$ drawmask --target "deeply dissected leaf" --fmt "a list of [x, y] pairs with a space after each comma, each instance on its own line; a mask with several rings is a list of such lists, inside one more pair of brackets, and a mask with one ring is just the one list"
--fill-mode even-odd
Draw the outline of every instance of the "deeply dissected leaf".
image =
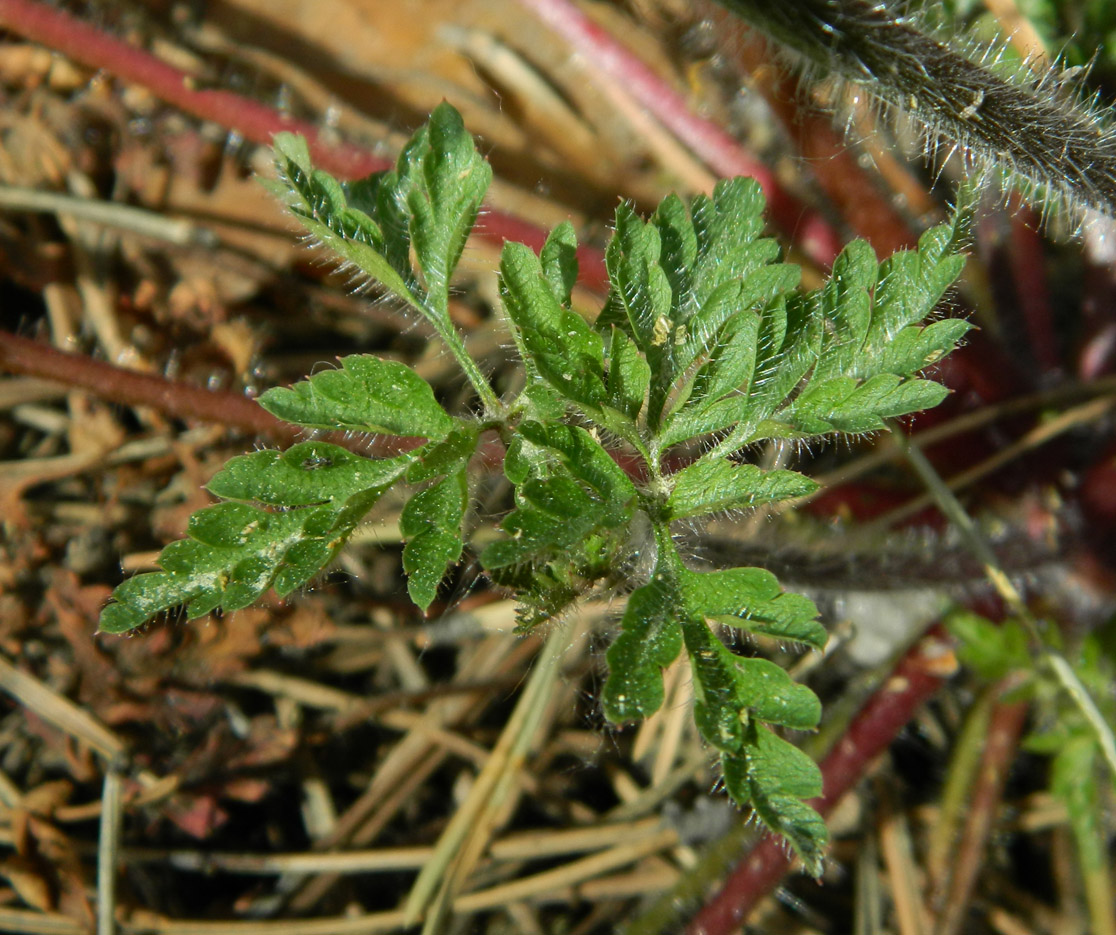
[[518, 332], [518, 338], [527, 355], [543, 378], [559, 393], [581, 406], [596, 410], [606, 401], [603, 377], [603, 344], [600, 336], [589, 327], [579, 315], [564, 306], [554, 291], [538, 257], [525, 245], [508, 243], [504, 248], [501, 259], [501, 292], [505, 308]]
[[610, 349], [607, 382], [607, 403], [632, 421], [637, 419], [647, 400], [651, 374], [649, 365], [627, 333], [614, 326], [609, 345]]
[[695, 719], [702, 735], [718, 749], [739, 753], [745, 741], [745, 726], [752, 719], [801, 730], [815, 729], [820, 718], [820, 701], [808, 687], [794, 682], [783, 668], [765, 659], [739, 657], [730, 652], [701, 619], [691, 617], [683, 622], [683, 633], [693, 672], [695, 699]]
[[340, 504], [362, 491], [393, 483], [410, 461], [410, 456], [393, 459], [370, 459], [333, 444], [317, 441], [298, 443], [285, 451], [261, 450], [231, 459], [207, 484], [207, 489], [216, 496], [228, 500], [238, 500], [289, 508], [327, 503]]
[[371, 355], [352, 355], [341, 359], [341, 368], [321, 372], [288, 388], [272, 388], [260, 397], [260, 404], [279, 419], [309, 427], [424, 437], [437, 440], [444, 438], [454, 426], [454, 421], [436, 401], [431, 387], [409, 367], [398, 362], [382, 360]]
[[545, 479], [530, 479], [519, 485], [516, 492], [517, 507], [500, 525], [510, 538], [496, 541], [487, 547], [482, 555], [482, 564], [490, 570], [541, 559], [548, 560], [559, 551], [579, 545], [598, 527], [609, 525], [609, 512], [605, 504], [591, 497], [577, 481], [563, 472]]
[[408, 305], [419, 308], [421, 303], [407, 254], [409, 247], [404, 226], [401, 236], [398, 224], [388, 226], [377, 209], [376, 199], [365, 196], [360, 201], [362, 208], [349, 206], [344, 188], [327, 174], [313, 169], [306, 139], [287, 133], [278, 133], [273, 142], [279, 173], [284, 182], [271, 186], [310, 232], [356, 268], [371, 277]]
[[674, 519], [704, 515], [718, 511], [748, 508], [764, 503], [804, 496], [819, 488], [816, 482], [796, 472], [785, 470], [765, 471], [754, 465], [738, 464], [725, 459], [698, 460], [672, 476], [673, 488], [667, 503], [669, 518]]
[[722, 759], [725, 787], [735, 800], [751, 804], [757, 818], [773, 833], [785, 839], [802, 861], [806, 871], [817, 878], [822, 873], [829, 835], [824, 820], [805, 800], [822, 795], [821, 773], [811, 759], [795, 747], [761, 727], [754, 727], [752, 737], [743, 755], [723, 754]]
[[397, 199], [405, 203], [410, 219], [409, 233], [418, 267], [422, 271], [430, 306], [441, 314], [447, 314], [450, 282], [491, 181], [491, 166], [477, 151], [460, 115], [452, 106], [444, 102], [432, 111], [428, 123], [414, 135], [399, 157], [395, 175]]
[[479, 426], [475, 423], [463, 423], [455, 427], [443, 441], [425, 446], [417, 456], [415, 462], [408, 468], [406, 479], [410, 484], [418, 484], [465, 468], [475, 452], [479, 438]]
[[548, 448], [555, 452], [566, 469], [574, 477], [588, 484], [602, 504], [606, 505], [610, 512], [623, 511], [631, 505], [637, 495], [635, 485], [597, 440], [586, 430], [580, 427], [561, 424], [542, 425], [536, 422], [525, 422], [520, 425], [520, 435], [535, 445]]
[[812, 435], [838, 431], [853, 434], [878, 430], [886, 427], [883, 420], [935, 406], [949, 394], [946, 388], [932, 381], [919, 379], [905, 380], [891, 373], [880, 373], [862, 382], [850, 377], [838, 377], [820, 385], [814, 382], [787, 407], [769, 425], [780, 423], [787, 426], [788, 434], [798, 433]]
[[[506, 244], [501, 257], [500, 293], [524, 367], [521, 392], [511, 404], [500, 400], [448, 318], [449, 285], [492, 175], [455, 110], [442, 104], [408, 143], [392, 171], [345, 185], [314, 169], [304, 140], [278, 136], [276, 154], [288, 203], [310, 232], [427, 318], [460, 364], [484, 409], [480, 419], [451, 419], [422, 378], [401, 364], [361, 355], [260, 400], [271, 413], [301, 426], [424, 437], [430, 443], [402, 458], [376, 462], [318, 441], [234, 460], [209, 486], [228, 502], [195, 514], [188, 539], [163, 550], [160, 571], [120, 585], [101, 627], [120, 632], [181, 603], [190, 615], [245, 606], [270, 586], [283, 594], [319, 573], [375, 500], [397, 479], [428, 485], [409, 500], [400, 518], [409, 593], [423, 610], [433, 603], [448, 566], [460, 559], [469, 493], [467, 474], [482, 432], [494, 429], [506, 446], [504, 474], [515, 487], [515, 507], [500, 524], [506, 537], [490, 544], [480, 558], [493, 580], [520, 596], [523, 628], [558, 616], [593, 587], [614, 585], [641, 567], [645, 541], [654, 543], [654, 572], [629, 596], [620, 634], [609, 650], [603, 710], [615, 722], [648, 716], [663, 702], [662, 670], [686, 647], [692, 668], [697, 726], [721, 755], [727, 789], [819, 873], [826, 840], [825, 823], [804, 801], [821, 793], [819, 772], [807, 756], [768, 728], [813, 729], [819, 720], [818, 698], [771, 661], [736, 655], [710, 624], [821, 649], [827, 640], [811, 600], [783, 590], [773, 574], [753, 567], [698, 573], [685, 568], [671, 540], [671, 522], [802, 496], [817, 486], [800, 474], [737, 463], [726, 456], [760, 439], [874, 431], [887, 419], [938, 403], [946, 390], [916, 374], [948, 353], [969, 327], [964, 321], [924, 322], [960, 270], [961, 221], [926, 232], [918, 247], [878, 263], [869, 245], [856, 241], [842, 252], [822, 289], [798, 292], [800, 272], [763, 233], [763, 196], [754, 180], [724, 180], [689, 204], [667, 197], [647, 222], [621, 204], [606, 255], [611, 291], [592, 325], [573, 309], [572, 294], [578, 271], [575, 230], [567, 221], [551, 233], [538, 256], [521, 244]], [[682, 443], [705, 454], [671, 475], [663, 452]], [[630, 477], [605, 446], [614, 443], [638, 463]], [[1018, 647], [998, 644], [988, 651], [1001, 665]]]
[[550, 232], [540, 253], [540, 262], [553, 294], [557, 297], [561, 306], [569, 308], [571, 301], [571, 294], [578, 277], [579, 265], [577, 257], [577, 241], [573, 226], [568, 220], [562, 222]]
[[463, 550], [462, 523], [468, 503], [467, 471], [463, 468], [419, 492], [408, 501], [400, 517], [400, 531], [407, 541], [403, 554], [403, 566], [408, 576], [408, 591], [415, 604], [425, 611], [433, 601], [448, 566], [458, 561]]
[[187, 529], [188, 538], [168, 545], [157, 558], [162, 571], [133, 576], [116, 588], [101, 616], [100, 630], [117, 634], [134, 628], [159, 614], [185, 604], [189, 620], [217, 609], [231, 611], [249, 606], [271, 587], [282, 597], [311, 580], [332, 561], [356, 525], [381, 496], [403, 473], [411, 457], [355, 464], [350, 453], [331, 445], [311, 442], [299, 445], [284, 453], [265, 451], [235, 459], [211, 481], [211, 489], [226, 495], [288, 508], [286, 512], [273, 512], [242, 502], [225, 502], [193, 514]]

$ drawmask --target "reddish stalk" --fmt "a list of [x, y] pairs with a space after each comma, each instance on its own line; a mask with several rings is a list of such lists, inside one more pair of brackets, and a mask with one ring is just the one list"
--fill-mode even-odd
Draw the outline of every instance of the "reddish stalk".
[[87, 390], [101, 399], [132, 406], [147, 406], [173, 418], [190, 419], [219, 424], [253, 435], [266, 436], [288, 444], [298, 440], [298, 430], [274, 417], [249, 398], [232, 392], [219, 392], [157, 375], [123, 368], [82, 355], [61, 351], [47, 344], [5, 332], [0, 332], [0, 369], [57, 381], [67, 386]]
[[[921, 705], [932, 697], [943, 683], [942, 663], [949, 644], [936, 627], [907, 653], [884, 684], [869, 700], [854, 720], [843, 738], [820, 764], [824, 782], [824, 795], [811, 803], [824, 816], [865, 774], [876, 757], [884, 751]], [[769, 836], [760, 841], [730, 875], [719, 892], [705, 904], [687, 928], [687, 935], [726, 935], [737, 930], [755, 906], [789, 871], [792, 859], [788, 848], [777, 839]]]
[[[191, 384], [120, 367], [82, 355], [60, 351], [47, 344], [0, 331], [0, 370], [53, 380], [70, 387], [86, 390], [101, 399], [126, 405], [148, 407], [170, 417], [218, 424], [250, 435], [267, 437], [287, 446], [305, 439], [306, 433], [300, 428], [278, 420], [250, 398], [233, 392], [215, 391]], [[390, 457], [421, 444], [423, 440], [394, 436], [378, 436], [353, 439], [340, 432], [321, 435], [322, 439], [367, 455]]]
[[[226, 90], [198, 89], [194, 77], [129, 44], [67, 14], [35, 0], [0, 0], [0, 26], [60, 53], [81, 64], [116, 75], [123, 80], [143, 86], [164, 101], [200, 119], [211, 121], [253, 142], [269, 146], [275, 133], [282, 131], [296, 132], [306, 137], [316, 165], [344, 180], [360, 178], [391, 167], [391, 162], [350, 143], [325, 142], [315, 125]], [[487, 211], [477, 234], [499, 245], [506, 240], [518, 240], [538, 249], [546, 234], [527, 222], [496, 211]], [[602, 252], [583, 246], [579, 251], [582, 284], [596, 289], [607, 283]]]
[[771, 218], [808, 256], [827, 269], [842, 248], [841, 238], [822, 215], [802, 203], [779, 184], [773, 172], [743, 150], [739, 142], [715, 124], [693, 113], [684, 98], [646, 65], [616, 41], [614, 37], [587, 17], [570, 0], [520, 0], [523, 4], [591, 61], [596, 72], [607, 76], [648, 111], [709, 167], [723, 177], [750, 176], [759, 183], [766, 197]]
[[1062, 370], [1055, 316], [1047, 270], [1044, 243], [1038, 231], [1040, 219], [1037, 213], [1013, 198], [1011, 224], [1011, 241], [1008, 253], [1016, 299], [1028, 339], [1028, 350], [1043, 375], [1057, 374]]

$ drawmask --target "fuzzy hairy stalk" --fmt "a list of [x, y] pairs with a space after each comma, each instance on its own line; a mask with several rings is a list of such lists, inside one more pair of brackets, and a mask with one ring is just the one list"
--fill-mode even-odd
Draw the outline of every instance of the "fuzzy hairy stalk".
[[936, 35], [892, 0], [786, 0], [777, 4], [761, 0], [718, 0], [722, 4], [798, 54], [818, 73], [832, 74], [866, 89], [887, 108], [905, 114], [926, 134], [933, 149], [941, 139], [949, 149], [959, 151], [977, 170], [1005, 172], [1007, 181], [1032, 197], [1051, 196], [1072, 210], [1091, 209], [1111, 213], [1116, 205], [1116, 136], [1103, 110], [1078, 93], [1063, 73], [996, 61], [996, 55]]

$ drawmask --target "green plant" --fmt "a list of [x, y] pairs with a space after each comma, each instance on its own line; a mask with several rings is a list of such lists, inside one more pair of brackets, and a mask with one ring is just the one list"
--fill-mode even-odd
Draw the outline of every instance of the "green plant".
[[987, 681], [1014, 680], [1013, 698], [1030, 700], [1038, 712], [1037, 725], [1025, 742], [1027, 750], [1050, 756], [1049, 793], [1066, 808], [1093, 932], [1116, 932], [1107, 837], [1102, 818], [1116, 792], [1112, 769], [1116, 754], [1116, 701], [1110, 689], [1116, 676], [1116, 618], [1084, 637], [1071, 653], [1059, 653], [1061, 639], [1056, 628], [1046, 629], [1037, 665], [1033, 652], [1032, 626], [1013, 618], [997, 624], [968, 611], [952, 612], [946, 623], [960, 642], [958, 655], [965, 664]]
[[[427, 320], [460, 365], [477, 398], [478, 414], [450, 415], [415, 371], [399, 363], [354, 354], [335, 369], [261, 396], [263, 408], [286, 421], [311, 428], [424, 437], [427, 443], [405, 454], [376, 461], [320, 440], [234, 458], [207, 486], [222, 502], [194, 514], [186, 538], [160, 553], [161, 571], [133, 577], [117, 587], [101, 618], [101, 631], [121, 633], [182, 604], [189, 618], [246, 607], [269, 589], [286, 596], [321, 572], [383, 493], [398, 483], [417, 488], [402, 511], [403, 561], [414, 603], [429, 609], [447, 569], [461, 558], [470, 503], [469, 466], [484, 433], [495, 433], [505, 446], [504, 472], [515, 488], [515, 507], [501, 523], [505, 536], [483, 548], [479, 560], [495, 581], [517, 593], [522, 630], [553, 620], [590, 591], [632, 589], [609, 660], [602, 702], [607, 718], [620, 723], [648, 716], [663, 703], [662, 670], [686, 650], [692, 668], [698, 730], [720, 754], [728, 793], [795, 848], [812, 874], [821, 872], [826, 826], [806, 801], [822, 792], [818, 767], [777, 730], [811, 730], [820, 720], [819, 699], [775, 663], [732, 652], [708, 625], [714, 621], [753, 636], [822, 649], [827, 639], [811, 600], [782, 590], [774, 575], [754, 567], [697, 572], [687, 567], [672, 538], [673, 524], [805, 495], [817, 486], [802, 474], [742, 463], [739, 452], [759, 442], [873, 432], [887, 419], [936, 405], [947, 390], [915, 374], [950, 351], [970, 326], [962, 320], [924, 321], [962, 269], [960, 220], [925, 232], [916, 251], [900, 252], [880, 264], [866, 242], [845, 248], [824, 287], [803, 292], [798, 267], [780, 261], [777, 243], [761, 236], [763, 201], [757, 185], [746, 178], [720, 182], [711, 197], [665, 199], [648, 222], [621, 203], [606, 258], [612, 289], [596, 320], [588, 323], [570, 304], [577, 273], [574, 230], [568, 222], [553, 230], [539, 256], [521, 244], [506, 243], [500, 265], [500, 296], [524, 369], [522, 390], [502, 400], [468, 354], [449, 317], [450, 282], [492, 175], [452, 107], [443, 104], [403, 150], [395, 169], [347, 186], [312, 168], [304, 141], [285, 134], [275, 139], [281, 182], [272, 183], [310, 233]], [[624, 471], [609, 450], [623, 450], [637, 466]]]

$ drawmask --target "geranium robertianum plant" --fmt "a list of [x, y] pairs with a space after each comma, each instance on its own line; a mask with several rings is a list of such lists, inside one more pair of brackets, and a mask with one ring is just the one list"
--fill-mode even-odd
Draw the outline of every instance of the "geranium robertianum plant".
[[138, 575], [117, 586], [101, 617], [102, 632], [122, 633], [181, 605], [189, 618], [247, 607], [270, 589], [284, 597], [322, 573], [381, 496], [397, 483], [412, 491], [400, 520], [409, 593], [419, 608], [430, 608], [443, 578], [468, 546], [463, 532], [470, 507], [470, 464], [482, 436], [495, 433], [505, 446], [504, 471], [515, 490], [515, 507], [500, 524], [505, 535], [479, 552], [480, 563], [496, 583], [515, 592], [523, 631], [556, 619], [585, 595], [603, 590], [630, 591], [619, 634], [610, 647], [602, 703], [607, 718], [619, 723], [650, 716], [663, 702], [662, 670], [685, 650], [692, 667], [697, 728], [720, 755], [727, 792], [794, 848], [812, 874], [820, 873], [827, 839], [825, 824], [806, 801], [822, 793], [819, 770], [780, 730], [813, 730], [821, 717], [818, 697], [769, 660], [730, 650], [710, 623], [819, 650], [827, 640], [811, 600], [783, 590], [773, 574], [753, 567], [697, 572], [687, 567], [673, 539], [674, 524], [809, 494], [816, 482], [791, 470], [763, 470], [742, 457], [756, 442], [868, 433], [884, 427], [884, 420], [937, 405], [947, 390], [917, 373], [951, 351], [970, 325], [954, 318], [924, 323], [962, 268], [959, 219], [925, 232], [916, 251], [899, 252], [881, 263], [862, 240], [847, 245], [821, 289], [801, 290], [799, 267], [781, 261], [777, 242], [762, 236], [764, 200], [753, 180], [729, 179], [688, 205], [671, 195], [647, 221], [621, 203], [606, 256], [611, 290], [595, 321], [587, 321], [570, 304], [578, 270], [574, 229], [566, 222], [552, 232], [538, 256], [521, 243], [504, 244], [499, 283], [507, 322], [525, 371], [521, 390], [502, 399], [468, 353], [449, 316], [450, 283], [492, 175], [452, 106], [442, 104], [403, 150], [395, 169], [346, 186], [311, 166], [306, 144], [285, 134], [274, 143], [281, 180], [272, 184], [310, 233], [401, 303], [424, 317], [456, 359], [475, 394], [476, 412], [449, 413], [424, 380], [404, 364], [358, 354], [292, 387], [268, 390], [259, 402], [277, 417], [306, 428], [422, 437], [426, 444], [396, 457], [374, 459], [319, 439], [233, 458], [207, 485], [222, 502], [193, 514], [186, 539], [168, 545], [159, 556], [161, 571]]

